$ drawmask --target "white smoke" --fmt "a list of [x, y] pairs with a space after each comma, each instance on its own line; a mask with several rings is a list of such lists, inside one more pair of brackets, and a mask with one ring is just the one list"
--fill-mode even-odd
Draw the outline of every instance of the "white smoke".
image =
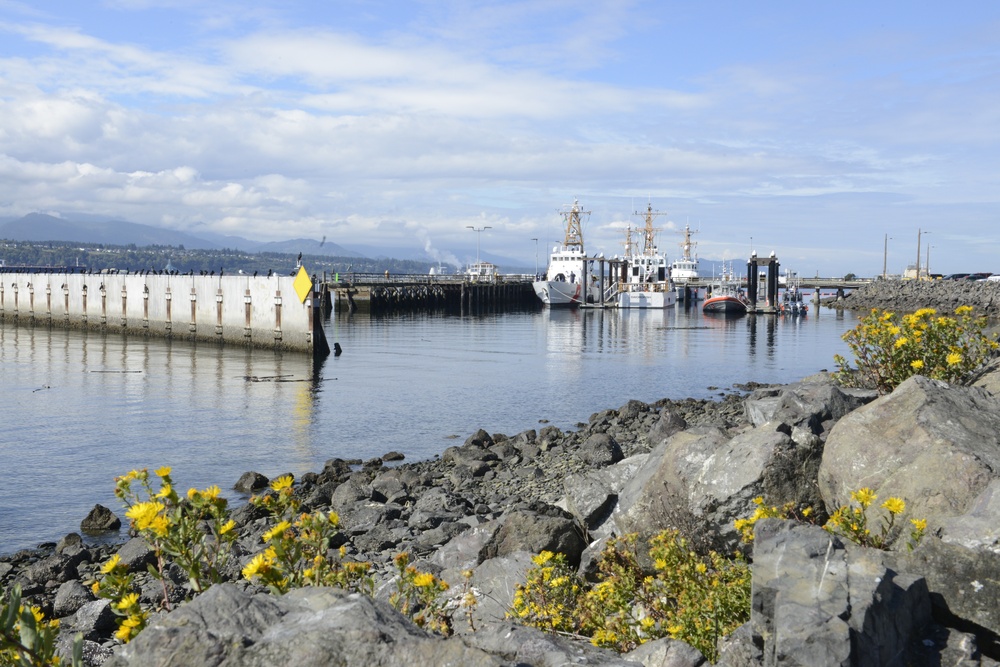
[[462, 264], [453, 253], [446, 251], [440, 251], [434, 247], [426, 230], [422, 229], [417, 231], [418, 237], [424, 244], [424, 250], [432, 259], [440, 264], [447, 264], [452, 266], [458, 271], [462, 268]]

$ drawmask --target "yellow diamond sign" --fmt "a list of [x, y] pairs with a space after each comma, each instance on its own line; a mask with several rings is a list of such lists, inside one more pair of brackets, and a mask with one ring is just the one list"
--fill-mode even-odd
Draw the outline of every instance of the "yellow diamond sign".
[[304, 303], [312, 290], [313, 286], [312, 281], [307, 272], [304, 266], [300, 266], [299, 270], [293, 283], [293, 287], [301, 302]]

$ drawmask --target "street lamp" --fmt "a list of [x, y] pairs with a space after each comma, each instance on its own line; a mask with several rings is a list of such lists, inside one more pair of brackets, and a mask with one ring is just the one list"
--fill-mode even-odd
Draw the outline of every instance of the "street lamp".
[[932, 233], [929, 231], [922, 231], [918, 228], [918, 244], [917, 248], [916, 269], [916, 279], [920, 281], [920, 258], [921, 260], [920, 251], [921, 235], [924, 235]]
[[887, 274], [886, 270], [887, 266], [887, 242], [890, 238], [886, 233], [885, 236], [884, 247], [883, 270], [882, 277], [885, 281]]
[[534, 274], [537, 280], [538, 272], [538, 238], [531, 238], [535, 243], [535, 269]]
[[929, 281], [931, 278], [929, 260], [930, 250], [932, 246], [929, 244], [927, 244], [926, 251], [925, 271], [926, 271]]
[[472, 229], [477, 233], [477, 266], [480, 262], [480, 240], [481, 232], [487, 229], [491, 229], [491, 226], [484, 226], [479, 228], [472, 226], [466, 226], [467, 228]]

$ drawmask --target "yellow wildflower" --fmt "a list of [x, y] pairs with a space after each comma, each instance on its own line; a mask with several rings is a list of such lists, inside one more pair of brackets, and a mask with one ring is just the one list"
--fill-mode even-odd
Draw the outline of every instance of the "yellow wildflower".
[[916, 530], [922, 533], [922, 532], [926, 530], [927, 525], [927, 521], [924, 519], [910, 519], [911, 522]]
[[923, 368], [924, 364], [923, 360], [918, 359], [911, 362], [911, 368], [915, 370], [919, 370]]
[[263, 534], [263, 539], [266, 543], [275, 537], [282, 535], [291, 528], [291, 524], [286, 519], [277, 524], [270, 530]]
[[545, 565], [554, 556], [553, 552], [545, 550], [537, 555], [532, 557], [534, 563], [539, 566]]
[[221, 491], [217, 485], [213, 485], [205, 489], [201, 494], [210, 500], [214, 500], [220, 495]]
[[102, 565], [101, 570], [101, 574], [107, 574], [114, 570], [119, 564], [121, 560], [119, 554], [115, 553]]
[[961, 363], [963, 359], [962, 355], [956, 352], [952, 352], [947, 356], [946, 360], [948, 365], [955, 365]]
[[120, 611], [124, 611], [133, 606], [138, 604], [139, 596], [138, 594], [133, 592], [125, 595], [114, 605]]
[[286, 475], [276, 478], [271, 484], [271, 488], [275, 491], [280, 491], [291, 486], [293, 482], [293, 479], [291, 475]]
[[901, 337], [896, 340], [894, 344], [894, 348], [898, 349], [904, 346], [908, 343], [908, 337]]
[[155, 518], [165, 509], [165, 505], [159, 502], [150, 501], [135, 504], [127, 510], [126, 516], [131, 519], [138, 530], [143, 530], [147, 529], [152, 525]]
[[866, 487], [851, 493], [851, 498], [857, 502], [862, 508], [866, 508], [878, 497], [870, 488]]
[[164, 499], [168, 498], [171, 494], [172, 488], [170, 484], [164, 484], [159, 492], [152, 497]]
[[234, 520], [231, 519], [220, 527], [219, 532], [220, 535], [224, 535], [230, 532], [236, 525]]
[[890, 514], [895, 515], [902, 513], [905, 509], [905, 501], [900, 498], [894, 497], [889, 497], [882, 505]]
[[702, 574], [706, 573], [707, 569], [707, 566], [703, 563], [699, 562], [695, 567], [695, 569], [698, 573]]
[[199, 491], [195, 488], [189, 488], [187, 492], [187, 496], [189, 500], [193, 500], [199, 495]]
[[172, 468], [168, 466], [163, 466], [155, 471], [155, 474], [161, 478], [169, 476], [172, 470]]
[[269, 569], [270, 563], [263, 553], [255, 555], [248, 564], [242, 569], [242, 573], [245, 579], [250, 580], [254, 577], [265, 572]]
[[420, 573], [413, 579], [413, 583], [416, 587], [423, 588], [430, 586], [434, 583], [435, 579], [434, 575], [430, 573]]
[[966, 305], [962, 305], [957, 307], [955, 311], [955, 315], [964, 315], [973, 312], [973, 307]]

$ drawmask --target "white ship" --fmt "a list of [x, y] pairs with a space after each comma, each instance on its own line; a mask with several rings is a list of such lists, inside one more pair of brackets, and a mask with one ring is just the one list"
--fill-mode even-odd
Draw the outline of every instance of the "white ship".
[[543, 304], [553, 307], [575, 306], [584, 303], [598, 303], [601, 297], [596, 279], [587, 275], [588, 261], [585, 254], [581, 220], [581, 215], [589, 215], [589, 211], [581, 211], [578, 201], [575, 201], [571, 208], [560, 212], [566, 221], [565, 235], [563, 244], [553, 248], [545, 278], [532, 283], [534, 291]]
[[[627, 268], [626, 275], [618, 282], [617, 305], [621, 308], [638, 308], [661, 309], [675, 306], [677, 295], [671, 280], [670, 271], [665, 256], [659, 253], [655, 241], [654, 217], [662, 214], [653, 211], [649, 203], [644, 216], [645, 225], [642, 231], [643, 245], [641, 252], [636, 249], [631, 239], [632, 229], [627, 230], [625, 261]], [[644, 215], [636, 211], [635, 215]]]
[[689, 286], [693, 278], [696, 283], [699, 276], [699, 261], [695, 249], [696, 243], [691, 240], [691, 233], [697, 233], [690, 230], [689, 225], [685, 225], [684, 239], [680, 244], [682, 251], [681, 257], [673, 262], [671, 268], [671, 277], [676, 287], [677, 296], [678, 300], [684, 300], [687, 293], [694, 301], [705, 297], [704, 287], [700, 289], [693, 285]]

